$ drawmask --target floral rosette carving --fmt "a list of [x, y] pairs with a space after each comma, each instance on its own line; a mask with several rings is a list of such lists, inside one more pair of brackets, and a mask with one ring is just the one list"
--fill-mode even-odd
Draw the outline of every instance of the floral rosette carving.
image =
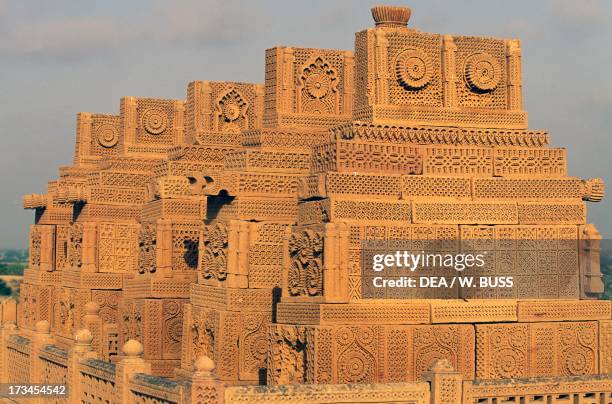
[[292, 234], [289, 241], [289, 252], [291, 260], [291, 264], [288, 273], [288, 290], [290, 295], [297, 296], [301, 295], [316, 296], [322, 294], [322, 274], [323, 270], [322, 265], [323, 240], [320, 234], [312, 230], [305, 230], [300, 232]]
[[204, 277], [207, 279], [216, 279], [222, 281], [226, 279], [227, 275], [227, 257], [228, 237], [227, 230], [224, 226], [218, 225], [209, 227], [204, 244], [204, 258], [203, 267]]
[[162, 133], [166, 130], [168, 123], [168, 118], [166, 113], [158, 109], [148, 109], [143, 112], [142, 119], [144, 129], [149, 133], [153, 135], [158, 135]]
[[396, 62], [396, 75], [399, 82], [405, 89], [412, 90], [418, 90], [424, 88], [431, 81], [433, 74], [433, 66], [430, 58], [423, 50], [412, 48], [403, 51], [398, 56]]
[[248, 108], [248, 104], [240, 93], [233, 88], [217, 101], [218, 116], [220, 121], [219, 129], [226, 133], [239, 133], [244, 125], [246, 125], [246, 116]]
[[317, 99], [321, 99], [328, 95], [332, 91], [336, 91], [337, 79], [335, 70], [321, 57], [317, 57], [312, 63], [305, 67], [302, 74], [302, 78], [306, 92], [313, 98]]
[[156, 238], [157, 234], [155, 226], [152, 224], [143, 224], [140, 231], [139, 240], [138, 273], [154, 273], [156, 270]]
[[271, 346], [270, 367], [271, 372], [269, 376], [270, 380], [273, 384], [290, 384], [303, 382], [304, 368], [304, 352], [306, 347], [303, 329], [293, 326], [272, 327], [271, 337], [272, 347]]
[[465, 79], [469, 87], [473, 90], [481, 92], [489, 92], [494, 90], [497, 86], [500, 80], [502, 73], [500, 63], [492, 56], [486, 53], [478, 53], [471, 56], [466, 60], [465, 69]]
[[102, 124], [96, 128], [96, 138], [98, 142], [102, 147], [107, 148], [112, 148], [118, 143], [119, 135], [118, 129], [112, 124]]
[[338, 95], [337, 93], [338, 77], [336, 71], [327, 60], [320, 56], [317, 56], [303, 66], [300, 78], [301, 84], [301, 94], [299, 102], [299, 107], [301, 112], [320, 114], [325, 114], [334, 113], [337, 108]]

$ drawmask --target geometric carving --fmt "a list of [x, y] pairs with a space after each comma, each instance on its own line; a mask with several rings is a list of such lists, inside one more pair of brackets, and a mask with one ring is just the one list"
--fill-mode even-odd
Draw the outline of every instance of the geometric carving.
[[600, 367], [599, 372], [603, 374], [609, 374], [612, 370], [612, 320], [606, 320], [602, 321], [599, 321], [599, 344], [600, 350], [599, 354], [600, 362]]
[[331, 143], [320, 145], [313, 148], [312, 165], [312, 173], [329, 171], [348, 172], [370, 172], [412, 174], [422, 174], [422, 158], [418, 149], [410, 146], [369, 143], [350, 141], [337, 140]]
[[269, 384], [306, 383], [320, 384], [325, 383], [361, 383], [390, 381], [401, 382], [419, 380], [437, 359], [447, 359], [462, 375], [466, 380], [472, 380], [474, 376], [474, 328], [470, 325], [429, 325], [421, 326], [399, 325], [364, 325], [300, 326], [275, 324], [272, 335], [292, 336], [288, 338], [272, 338], [271, 343], [271, 362]]
[[566, 175], [566, 149], [554, 149], [550, 148], [544, 149], [517, 148], [509, 149], [502, 149], [494, 148], [493, 175], [498, 176], [549, 176], [562, 177]]
[[605, 320], [611, 317], [611, 301], [583, 300], [535, 300], [533, 301], [518, 301], [518, 321], [523, 322], [562, 321], [569, 319], [576, 320]]
[[99, 272], [133, 272], [135, 268], [137, 257], [133, 253], [136, 248], [137, 236], [137, 227], [133, 225], [109, 223], [100, 223], [98, 231], [99, 261]]
[[493, 171], [493, 151], [489, 148], [470, 148], [448, 147], [427, 147], [423, 171], [426, 175], [478, 175], [491, 176]]
[[475, 91], [480, 92], [478, 91], [486, 92], [491, 91], [496, 88], [500, 80], [502, 73], [499, 63], [490, 55], [486, 53], [478, 53], [467, 58], [465, 65], [465, 79], [469, 86]]
[[142, 125], [147, 132], [154, 135], [158, 135], [166, 130], [168, 123], [168, 117], [166, 113], [158, 109], [151, 108], [144, 111], [142, 115]]
[[516, 204], [512, 203], [497, 202], [493, 203], [461, 202], [448, 202], [444, 203], [424, 202], [415, 202], [413, 205], [413, 219], [414, 223], [467, 224], [471, 223], [494, 224], [514, 224], [518, 223], [518, 214]]
[[425, 86], [431, 81], [433, 74], [433, 68], [432, 63], [428, 55], [420, 49], [413, 48], [404, 50], [397, 56], [396, 65], [396, 70], [397, 78], [401, 85], [408, 89], [417, 90]]
[[586, 223], [586, 206], [584, 202], [549, 203], [543, 202], [520, 202], [518, 205], [518, 221], [522, 224], [582, 224]]
[[[186, 100], [124, 97], [118, 115], [79, 113], [74, 165], [60, 169], [59, 178], [48, 183], [46, 194], [25, 197], [24, 206], [37, 212], [30, 236], [30, 268], [25, 271], [17, 317], [24, 336], [11, 337], [8, 369], [28, 382], [71, 379], [72, 356], [86, 352], [72, 347], [74, 333], [85, 326], [97, 335], [94, 344], [108, 360], [128, 338], [142, 341], [145, 364], [133, 358], [115, 365], [100, 361], [79, 361], [75, 374], [83, 379], [80, 400], [122, 401], [126, 392], [138, 401], [183, 401], [184, 387], [193, 381], [195, 397], [224, 396], [203, 354], [214, 360], [218, 377], [229, 384], [262, 382], [266, 376], [271, 384], [348, 384], [314, 391], [326, 402], [407, 400], [457, 402], [463, 385], [463, 401], [537, 401], [539, 393], [548, 401], [609, 401], [598, 389], [606, 378], [572, 379], [551, 387], [549, 381], [516, 381], [516, 391], [494, 397], [491, 393], [509, 390], [510, 382], [481, 382], [488, 379], [587, 375], [611, 371], [610, 302], [593, 300], [602, 293], [597, 230], [586, 224], [586, 202], [604, 198], [603, 180], [566, 177], [566, 150], [549, 147], [549, 132], [527, 129], [527, 113], [523, 110], [520, 43], [516, 40], [430, 34], [406, 27], [409, 9], [381, 7], [373, 12], [377, 25], [356, 34], [355, 54], [338, 50], [278, 47], [266, 51], [264, 85], [199, 81], [188, 84]], [[402, 296], [394, 289], [370, 294], [361, 286], [372, 282], [361, 271], [372, 263], [372, 250], [408, 248], [423, 253], [432, 244], [447, 253], [462, 245], [487, 251], [483, 274], [515, 277], [515, 288], [447, 288]], [[237, 389], [229, 393], [246, 401], [304, 398], [307, 386], [267, 390]], [[399, 387], [419, 392], [409, 397], [393, 393], [397, 386], [377, 386], [372, 383], [413, 381], [424, 378], [431, 382]], [[140, 374], [124, 387], [126, 370], [170, 376], [181, 361], [176, 382]], [[33, 331], [38, 320], [50, 320], [52, 337]], [[39, 347], [51, 337], [63, 347]], [[582, 393], [561, 393], [569, 385]], [[13, 334], [10, 325], [1, 334]]]
[[476, 377], [483, 379], [498, 379], [528, 377], [561, 376], [571, 376], [586, 375], [598, 373], [598, 359], [599, 355], [597, 322], [568, 322], [566, 323], [538, 323], [492, 324], [476, 325]]
[[522, 179], [499, 178], [496, 177], [492, 178], [476, 178], [473, 180], [474, 198], [499, 199], [538, 199], [542, 198], [559, 199], [577, 199], [583, 197], [584, 188], [581, 180], [573, 178], [536, 178]]

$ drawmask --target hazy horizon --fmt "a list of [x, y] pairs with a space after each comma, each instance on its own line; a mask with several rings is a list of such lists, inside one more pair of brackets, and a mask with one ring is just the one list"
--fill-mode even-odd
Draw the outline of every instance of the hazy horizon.
[[[412, 8], [411, 26], [427, 32], [518, 38], [522, 41], [525, 109], [529, 112], [530, 129], [549, 129], [553, 146], [568, 148], [568, 175], [584, 178], [601, 177], [606, 181], [612, 173], [610, 128], [612, 124], [612, 56], [608, 44], [612, 42], [612, 2], [558, 0], [534, 1], [390, 1], [342, 0], [299, 2], [213, 0], [182, 0], [170, 2], [137, 0], [128, 2], [113, 0], [95, 3], [60, 0], [52, 2], [0, 0], [0, 85], [2, 89], [0, 164], [0, 248], [27, 248], [28, 227], [33, 221], [34, 212], [21, 210], [21, 199], [24, 194], [45, 192], [47, 181], [57, 177], [57, 167], [71, 164], [74, 147], [76, 112], [118, 113], [120, 97], [127, 95], [166, 98], [185, 98], [187, 83], [194, 80], [220, 80], [264, 83], [264, 49], [277, 45], [346, 49], [353, 49], [354, 32], [373, 25], [369, 8], [378, 3], [404, 5]], [[612, 237], [612, 205], [606, 197], [602, 203], [588, 203], [589, 222], [595, 223], [603, 237]]]

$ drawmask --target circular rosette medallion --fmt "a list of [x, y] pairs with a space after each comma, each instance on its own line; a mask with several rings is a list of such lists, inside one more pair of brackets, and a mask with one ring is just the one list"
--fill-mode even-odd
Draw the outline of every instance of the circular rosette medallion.
[[305, 87], [309, 94], [316, 99], [320, 99], [327, 95], [332, 85], [332, 81], [329, 75], [322, 73], [315, 73], [311, 74], [306, 78], [305, 83]]
[[166, 130], [168, 123], [168, 118], [166, 113], [160, 110], [156, 109], [149, 109], [144, 112], [143, 117], [143, 124], [144, 128], [147, 132], [151, 134], [156, 135], [160, 134]]
[[224, 104], [222, 110], [223, 108], [223, 114], [226, 120], [230, 122], [234, 121], [240, 117], [241, 109], [241, 107], [234, 102], [229, 102], [231, 103]]
[[396, 63], [396, 73], [398, 81], [404, 88], [412, 90], [417, 90], [422, 88], [429, 84], [433, 75], [433, 68], [430, 57], [423, 51], [418, 49], [407, 49], [398, 55]]
[[501, 67], [497, 60], [489, 54], [485, 53], [477, 53], [467, 58], [465, 66], [465, 80], [470, 88], [476, 91], [483, 92], [488, 92], [494, 90], [497, 86], [501, 77]]
[[119, 135], [117, 129], [114, 125], [108, 124], [101, 124], [96, 130], [96, 139], [100, 145], [106, 148], [111, 148], [115, 146], [118, 142]]

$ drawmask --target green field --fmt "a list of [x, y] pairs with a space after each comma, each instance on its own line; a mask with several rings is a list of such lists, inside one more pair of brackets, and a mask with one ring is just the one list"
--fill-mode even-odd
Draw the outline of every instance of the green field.
[[[24, 271], [28, 264], [28, 250], [2, 249], [0, 252], [0, 276], [22, 276]], [[0, 296], [15, 296], [18, 292], [17, 288], [14, 290], [10, 288], [4, 280], [0, 279]]]

